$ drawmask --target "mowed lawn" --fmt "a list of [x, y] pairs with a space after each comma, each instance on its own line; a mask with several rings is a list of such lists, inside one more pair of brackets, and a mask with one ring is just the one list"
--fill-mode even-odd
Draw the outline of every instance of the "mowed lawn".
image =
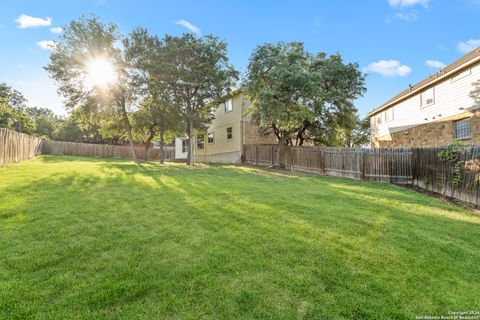
[[52, 156], [43, 156], [0, 169], [0, 319], [410, 319], [424, 315], [445, 315], [450, 311], [480, 310], [480, 215], [451, 204], [395, 186], [243, 167], [199, 165], [192, 170], [181, 164], [164, 165], [146, 164], [138, 166], [129, 161]]

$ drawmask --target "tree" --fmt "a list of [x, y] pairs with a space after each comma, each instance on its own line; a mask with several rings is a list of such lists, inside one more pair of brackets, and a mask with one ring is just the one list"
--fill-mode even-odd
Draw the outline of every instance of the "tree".
[[133, 142], [132, 128], [128, 114], [128, 110], [134, 91], [127, 80], [127, 73], [124, 53], [118, 43], [122, 38], [115, 24], [103, 24], [96, 17], [88, 18], [83, 17], [78, 20], [70, 22], [65, 28], [50, 56], [50, 62], [45, 68], [58, 84], [58, 92], [66, 98], [66, 107], [73, 111], [77, 106], [97, 105], [106, 110], [111, 110], [120, 114], [127, 133], [133, 160], [138, 163]]
[[271, 129], [278, 139], [278, 144], [274, 161], [275, 166], [280, 166], [280, 159], [284, 146], [295, 143], [301, 145], [307, 140], [315, 138], [312, 134], [335, 120], [356, 112], [353, 101], [364, 93], [364, 75], [360, 72], [357, 64], [344, 64], [339, 54], [329, 56], [321, 52], [314, 55], [305, 50], [303, 43], [294, 42], [288, 43], [281, 42], [276, 44], [266, 44], [256, 48], [250, 58], [244, 83], [246, 94], [252, 102], [249, 112], [263, 131]]
[[24, 110], [27, 115], [31, 118], [35, 125], [35, 130], [34, 128], [33, 134], [43, 138], [53, 139], [55, 132], [60, 125], [61, 119], [57, 116], [49, 109], [45, 108], [31, 107], [26, 107]]
[[9, 129], [29, 134], [32, 133], [35, 128], [35, 124], [25, 111], [27, 99], [18, 91], [13, 89], [5, 83], [0, 83], [0, 126]]
[[141, 102], [139, 111], [135, 113], [135, 127], [145, 144], [145, 157], [148, 158], [148, 151], [152, 140], [158, 131], [160, 146], [160, 163], [164, 163], [164, 149], [165, 133], [169, 131], [177, 132], [181, 121], [178, 113], [174, 106], [173, 97], [164, 87], [162, 68], [158, 68], [163, 62], [163, 51], [165, 48], [161, 40], [156, 36], [149, 35], [146, 29], [140, 28], [136, 28], [124, 41], [124, 45], [126, 49], [126, 58], [129, 63], [130, 79], [133, 85], [139, 89]]
[[80, 128], [78, 124], [72, 116], [71, 116], [66, 119], [61, 121], [60, 122], [54, 133], [54, 140], [64, 141], [79, 142], [83, 142], [85, 137], [83, 132]]
[[210, 35], [198, 38], [190, 34], [185, 34], [180, 37], [166, 36], [163, 40], [164, 49], [162, 50], [161, 63], [155, 73], [161, 85], [162, 94], [167, 97], [166, 101], [171, 101], [183, 121], [186, 134], [190, 140], [187, 163], [193, 167], [194, 161], [193, 153], [194, 141], [194, 130], [205, 130], [206, 126], [212, 121], [213, 117], [210, 106], [220, 103], [221, 98], [229, 93], [238, 78], [238, 73], [229, 62], [227, 54], [227, 44], [216, 37]]

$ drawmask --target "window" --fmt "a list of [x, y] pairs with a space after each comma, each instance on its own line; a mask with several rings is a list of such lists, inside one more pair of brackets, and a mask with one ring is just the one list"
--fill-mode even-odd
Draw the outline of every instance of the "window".
[[228, 128], [227, 129], [227, 140], [229, 140], [233, 138], [233, 129], [234, 128], [230, 127]]
[[455, 139], [466, 139], [471, 137], [471, 128], [470, 119], [464, 119], [456, 121], [453, 122], [454, 128], [454, 135]]
[[215, 133], [211, 132], [207, 134], [207, 142], [210, 144], [214, 143], [214, 134]]
[[394, 118], [394, 108], [392, 107], [388, 109], [385, 112], [385, 121], [386, 123], [392, 121]]
[[427, 107], [433, 104], [434, 104], [434, 88], [430, 88], [422, 93], [421, 96], [421, 107]]
[[225, 112], [229, 112], [233, 110], [233, 103], [232, 99], [227, 99], [229, 100], [225, 101], [224, 105], [225, 109]]
[[182, 139], [182, 153], [184, 153], [188, 152], [189, 144], [189, 140], [187, 139]]
[[376, 122], [377, 126], [382, 124], [382, 117], [383, 113], [379, 113], [376, 118]]
[[454, 82], [464, 78], [470, 75], [471, 73], [471, 69], [468, 69], [458, 74], [451, 78], [451, 82]]
[[204, 134], [201, 134], [197, 135], [197, 148], [200, 149], [204, 149]]

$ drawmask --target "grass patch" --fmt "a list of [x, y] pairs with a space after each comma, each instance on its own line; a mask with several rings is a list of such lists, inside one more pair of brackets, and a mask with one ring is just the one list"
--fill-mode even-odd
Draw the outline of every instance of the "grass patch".
[[480, 217], [473, 212], [434, 198], [390, 185], [269, 171], [245, 167], [201, 165], [192, 169], [176, 164], [161, 166], [153, 164], [136, 165], [126, 161], [53, 156], [44, 156], [0, 169], [0, 319], [7, 319], [289, 319], [412, 319], [417, 315], [446, 315], [448, 311], [480, 310]]

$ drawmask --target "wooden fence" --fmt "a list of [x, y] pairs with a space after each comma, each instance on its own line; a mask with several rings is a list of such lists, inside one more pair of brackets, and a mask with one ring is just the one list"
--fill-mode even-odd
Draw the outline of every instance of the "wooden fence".
[[[76, 156], [95, 157], [130, 159], [132, 158], [131, 149], [127, 146], [122, 146], [68, 142], [44, 140], [21, 133], [2, 128], [0, 128], [0, 167], [32, 158], [37, 155], [42, 154], [59, 154]], [[164, 147], [164, 158], [166, 161], [175, 159], [175, 151], [173, 147]], [[148, 156], [148, 160], [157, 160], [160, 156], [160, 149], [149, 149]], [[145, 160], [145, 149], [142, 147], [134, 147], [138, 160]]]
[[[437, 193], [478, 206], [480, 205], [480, 146], [472, 146], [452, 148], [395, 148], [373, 149], [351, 148], [327, 148], [290, 146], [285, 148], [281, 158], [281, 165], [287, 169], [299, 171], [304, 171], [360, 180], [376, 181], [407, 185]], [[273, 165], [276, 145], [244, 145], [243, 152], [244, 163], [265, 166]], [[458, 159], [453, 161], [441, 159], [439, 153], [446, 150], [458, 150]]]
[[[94, 144], [70, 142], [66, 142], [46, 140], [43, 142], [42, 153], [47, 154], [59, 154], [76, 156], [91, 157], [115, 158], [128, 159], [132, 159], [131, 149], [127, 146], [106, 145], [100, 144]], [[168, 147], [164, 149], [164, 160], [171, 160], [175, 158], [175, 152], [174, 148]], [[150, 149], [148, 153], [148, 160], [157, 160], [160, 156], [160, 149]], [[145, 160], [145, 149], [142, 147], [134, 147], [136, 155], [139, 160]]]
[[2, 128], [0, 128], [0, 167], [13, 163], [19, 162], [24, 160], [29, 159], [41, 153], [42, 141], [41, 139], [24, 134]]

